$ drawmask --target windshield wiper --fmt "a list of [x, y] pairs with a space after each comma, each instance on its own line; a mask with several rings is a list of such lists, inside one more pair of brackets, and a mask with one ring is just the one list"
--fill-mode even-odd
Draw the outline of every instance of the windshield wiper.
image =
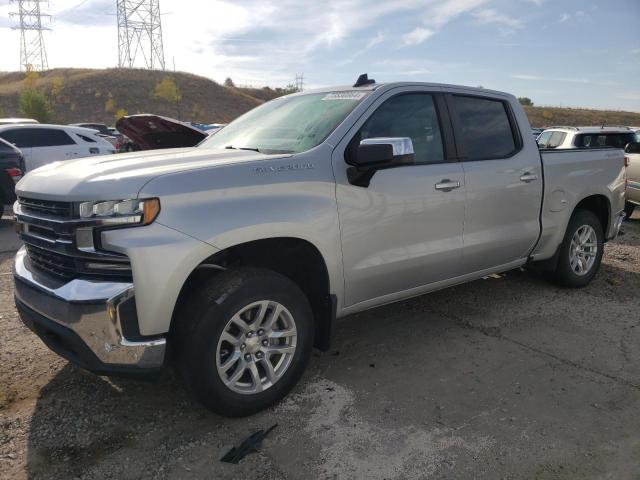
[[234, 147], [233, 145], [229, 145], [224, 148], [227, 149], [243, 150], [254, 151], [260, 153], [260, 151], [258, 148], [252, 147]]

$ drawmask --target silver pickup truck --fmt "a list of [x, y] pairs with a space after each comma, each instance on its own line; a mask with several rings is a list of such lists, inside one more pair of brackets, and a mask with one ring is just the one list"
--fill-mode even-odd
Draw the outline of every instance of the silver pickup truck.
[[558, 283], [572, 288], [587, 285], [599, 269], [605, 241], [616, 237], [624, 216], [625, 186], [624, 151], [613, 149], [539, 151], [523, 109], [513, 95], [482, 89], [413, 82], [378, 84], [362, 76], [355, 85], [300, 93], [273, 100], [244, 115], [195, 148], [133, 153], [50, 164], [27, 174], [17, 186], [18, 199], [13, 209], [24, 245], [15, 258], [15, 299], [22, 319], [54, 352], [87, 369], [104, 375], [157, 373], [167, 362], [176, 365], [197, 397], [211, 410], [231, 417], [250, 414], [281, 400], [300, 378], [314, 348], [328, 349], [339, 317], [530, 264], [536, 264]]

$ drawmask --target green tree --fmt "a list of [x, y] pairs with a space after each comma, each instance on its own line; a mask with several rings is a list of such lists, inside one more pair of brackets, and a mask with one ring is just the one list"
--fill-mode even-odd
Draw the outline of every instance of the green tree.
[[42, 123], [46, 123], [51, 119], [52, 111], [48, 100], [42, 91], [29, 89], [21, 92], [19, 99], [19, 106], [21, 114], [27, 117], [32, 118]]
[[232, 79], [228, 77], [227, 77], [224, 82], [224, 86], [229, 87], [235, 87], [235, 85]]
[[534, 106], [534, 104], [530, 98], [526, 97], [518, 97], [518, 101], [519, 101], [521, 105], [526, 106]]

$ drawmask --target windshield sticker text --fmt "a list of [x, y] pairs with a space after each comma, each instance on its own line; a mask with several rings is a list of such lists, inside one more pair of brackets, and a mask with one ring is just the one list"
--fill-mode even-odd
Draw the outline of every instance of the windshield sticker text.
[[323, 101], [332, 100], [359, 100], [363, 98], [366, 94], [365, 92], [349, 91], [343, 92], [335, 92], [327, 94], [326, 96], [322, 98]]

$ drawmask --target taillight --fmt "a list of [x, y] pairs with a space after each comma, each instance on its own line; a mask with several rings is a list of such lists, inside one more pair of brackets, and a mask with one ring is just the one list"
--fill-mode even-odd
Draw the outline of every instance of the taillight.
[[8, 175], [8, 176], [12, 178], [15, 183], [16, 183], [21, 179], [23, 175], [23, 171], [21, 169], [17, 168], [8, 168], [4, 170]]

